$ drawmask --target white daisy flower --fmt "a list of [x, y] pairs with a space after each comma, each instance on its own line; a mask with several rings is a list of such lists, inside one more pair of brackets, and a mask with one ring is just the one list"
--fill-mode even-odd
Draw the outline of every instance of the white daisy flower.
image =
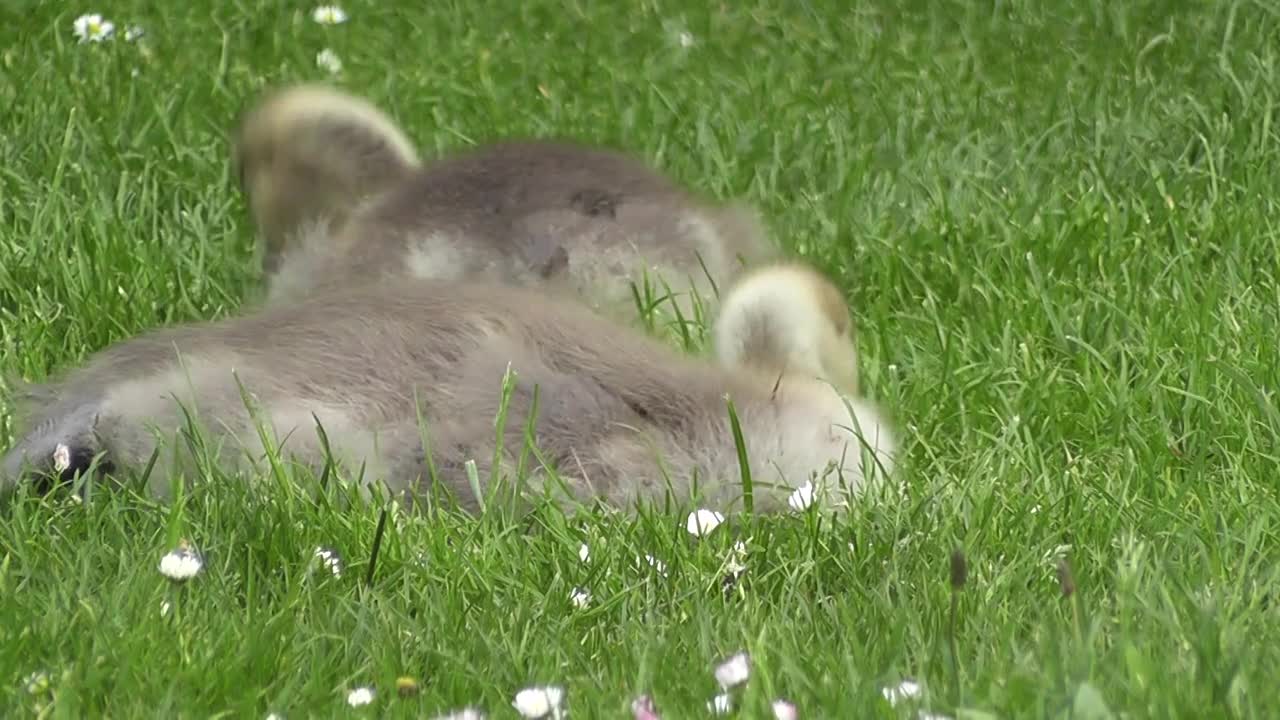
[[656, 571], [662, 577], [667, 577], [667, 569], [665, 563], [651, 555], [646, 554], [643, 559], [643, 561]]
[[686, 529], [689, 534], [699, 537], [708, 535], [724, 522], [724, 517], [721, 513], [707, 509], [700, 509], [688, 516], [686, 523]]
[[771, 706], [775, 720], [797, 720], [798, 716], [798, 712], [795, 705], [785, 700], [780, 699], [773, 701]]
[[795, 490], [788, 498], [788, 504], [791, 509], [796, 512], [802, 512], [808, 509], [813, 504], [815, 491], [812, 482], [807, 482]]
[[642, 695], [633, 700], [631, 707], [633, 720], [660, 720], [654, 701], [647, 695]]
[[90, 42], [100, 42], [111, 37], [114, 32], [114, 23], [103, 19], [102, 15], [94, 13], [80, 16], [73, 22], [73, 31], [81, 43]]
[[70, 449], [66, 444], [58, 443], [55, 447], [52, 458], [54, 470], [60, 473], [65, 471], [69, 468], [71, 463], [70, 456]]
[[683, 48], [691, 48], [696, 42], [695, 38], [692, 33], [686, 30], [681, 30], [676, 35], [676, 40], [679, 46]]
[[341, 577], [343, 570], [343, 566], [341, 558], [335, 550], [323, 547], [317, 547], [314, 552], [314, 557], [320, 560], [321, 565], [332, 573], [334, 577]]
[[486, 717], [484, 713], [476, 709], [467, 707], [457, 711], [453, 711], [443, 715], [437, 716], [432, 720], [485, 720]]
[[734, 543], [731, 553], [725, 565], [726, 572], [736, 578], [746, 572], [747, 568], [745, 563], [747, 556], [747, 547], [744, 541], [739, 540]]
[[584, 609], [590, 604], [591, 598], [591, 594], [587, 591], [581, 588], [574, 588], [570, 595], [570, 599], [575, 608]]
[[38, 695], [44, 693], [49, 689], [51, 682], [48, 673], [44, 671], [35, 671], [26, 676], [23, 680], [23, 684], [27, 692], [32, 695]]
[[350, 691], [347, 696], [347, 703], [352, 707], [360, 707], [368, 705], [373, 702], [375, 694], [374, 690], [369, 687], [359, 687]]
[[909, 679], [904, 679], [896, 686], [889, 686], [882, 688], [882, 694], [891, 705], [895, 705], [902, 700], [915, 700], [921, 697], [921, 686], [916, 681]]
[[183, 542], [179, 547], [163, 556], [159, 564], [159, 571], [167, 577], [176, 581], [186, 581], [193, 577], [200, 572], [203, 563], [199, 555]]
[[318, 67], [323, 70], [331, 74], [337, 74], [341, 72], [343, 68], [343, 63], [337, 54], [331, 49], [326, 48], [317, 53], [315, 61]]
[[564, 714], [561, 708], [564, 695], [563, 688], [556, 686], [544, 686], [527, 688], [518, 692], [511, 705], [525, 718], [532, 719], [551, 718], [559, 720]]
[[324, 25], [334, 25], [344, 23], [348, 18], [347, 14], [341, 7], [334, 5], [317, 6], [312, 12], [312, 18], [314, 22]]
[[712, 700], [707, 703], [708, 710], [714, 714], [719, 715], [727, 715], [732, 709], [732, 699], [728, 693], [723, 693], [715, 696]]
[[742, 684], [748, 680], [750, 673], [750, 659], [747, 653], [741, 652], [732, 656], [715, 668], [714, 675], [721, 688], [727, 690]]

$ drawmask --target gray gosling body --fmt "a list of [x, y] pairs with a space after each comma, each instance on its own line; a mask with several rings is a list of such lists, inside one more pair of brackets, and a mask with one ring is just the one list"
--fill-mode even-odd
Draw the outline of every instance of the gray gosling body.
[[242, 114], [235, 132], [233, 160], [262, 245], [268, 303], [305, 297], [358, 283], [405, 277], [534, 286], [573, 297], [616, 317], [636, 317], [631, 282], [665, 293], [664, 280], [677, 295], [673, 298], [686, 320], [696, 312], [691, 290], [705, 303], [714, 303], [715, 289], [723, 289], [742, 267], [778, 256], [758, 214], [744, 203], [717, 204], [700, 199], [638, 159], [616, 151], [551, 140], [502, 141], [423, 163], [405, 133], [384, 113], [365, 100], [323, 85], [297, 85], [268, 93]]
[[[188, 410], [223, 463], [262, 473], [265, 449], [254, 423], [262, 423], [284, 457], [320, 473], [326, 461], [315, 423], [320, 420], [334, 458], [347, 469], [365, 467], [364, 480], [410, 496], [432, 489], [418, 413], [424, 420], [435, 479], [467, 509], [478, 507], [464, 468], [472, 459], [484, 484], [490, 476], [504, 376], [512, 382], [498, 475], [512, 474], [519, 461], [537, 387], [534, 445], [543, 459], [527, 458], [527, 489], [548, 490], [564, 504], [597, 500], [627, 510], [637, 502], [691, 501], [726, 511], [738, 508], [742, 494], [737, 450], [725, 402], [732, 399], [746, 443], [757, 511], [779, 511], [795, 489], [811, 482], [822, 507], [843, 509], [870, 480], [892, 470], [897, 444], [886, 417], [873, 403], [842, 393], [809, 371], [784, 368], [750, 354], [782, 345], [759, 343], [732, 365], [686, 356], [638, 330], [619, 325], [574, 301], [557, 300], [535, 290], [496, 285], [404, 280], [352, 288], [219, 321], [157, 330], [111, 346], [59, 379], [26, 388], [19, 400], [19, 439], [2, 460], [0, 476], [9, 487], [32, 473], [82, 473], [96, 454], [114, 471], [139, 471], [160, 448], [150, 488], [163, 498], [170, 488], [170, 468], [191, 470], [189, 453], [175, 437]], [[543, 461], [555, 468], [562, 484], [550, 485]], [[250, 393], [251, 417], [240, 391]]]

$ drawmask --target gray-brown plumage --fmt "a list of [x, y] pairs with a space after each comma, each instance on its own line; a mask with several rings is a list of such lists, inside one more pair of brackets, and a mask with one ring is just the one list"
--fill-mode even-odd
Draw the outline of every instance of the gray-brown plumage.
[[[241, 396], [242, 387], [286, 455], [318, 472], [323, 460], [314, 419], [323, 426], [335, 459], [400, 493], [430, 488], [418, 418], [424, 417], [437, 480], [466, 507], [476, 507], [464, 467], [474, 459], [482, 481], [489, 479], [504, 372], [515, 373], [498, 471], [505, 477], [517, 464], [537, 388], [535, 444], [576, 501], [600, 500], [625, 508], [638, 501], [660, 501], [669, 488], [677, 501], [689, 499], [694, 481], [702, 504], [728, 511], [740, 500], [738, 459], [725, 401], [732, 398], [745, 438], [755, 482], [755, 507], [765, 512], [785, 508], [792, 490], [817, 477], [817, 498], [828, 507], [841, 507], [876, 467], [892, 468], [895, 442], [881, 411], [865, 400], [850, 398], [804, 373], [779, 375], [683, 356], [661, 341], [602, 317], [574, 301], [554, 300], [535, 290], [496, 285], [403, 280], [383, 286], [366, 285], [217, 322], [160, 330], [114, 345], [64, 377], [28, 391], [19, 442], [4, 457], [0, 475], [12, 484], [28, 465], [39, 471], [82, 471], [97, 452], [117, 471], [136, 470], [146, 464], [161, 437], [169, 438], [184, 425], [181, 401], [221, 451], [220, 461], [261, 469], [263, 448]], [[157, 467], [165, 470], [187, 455], [181, 443], [168, 442]], [[543, 487], [552, 474], [530, 459], [529, 486]], [[164, 495], [168, 473], [153, 473], [153, 490]], [[844, 484], [837, 483], [827, 466], [839, 468]]]
[[401, 277], [477, 281], [540, 287], [574, 296], [597, 308], [635, 314], [631, 283], [648, 282], [661, 293], [663, 280], [681, 295], [676, 299], [686, 316], [694, 310], [691, 289], [704, 301], [714, 302], [713, 286], [723, 288], [742, 266], [777, 256], [757, 213], [744, 203], [716, 204], [698, 198], [640, 160], [620, 152], [551, 140], [502, 141], [421, 164], [403, 132], [387, 116], [364, 100], [321, 86], [296, 86], [270, 93], [242, 117], [236, 134], [235, 163], [265, 250], [269, 302], [298, 298], [360, 283]]

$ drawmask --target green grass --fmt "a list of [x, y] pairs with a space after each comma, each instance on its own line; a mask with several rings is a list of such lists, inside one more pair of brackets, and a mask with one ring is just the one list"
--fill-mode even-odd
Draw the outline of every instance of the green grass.
[[[859, 324], [866, 383], [903, 423], [905, 499], [871, 499], [846, 520], [738, 517], [699, 543], [687, 536], [679, 513], [571, 518], [543, 508], [522, 521], [437, 514], [387, 523], [371, 582], [366, 583], [381, 507], [350, 510], [270, 484], [213, 483], [166, 507], [126, 492], [87, 502], [20, 497], [0, 520], [0, 714], [111, 717], [422, 716], [471, 703], [508, 718], [514, 692], [535, 682], [565, 684], [574, 717], [623, 717], [633, 695], [650, 691], [667, 717], [700, 717], [714, 692], [713, 662], [743, 648], [756, 660], [740, 716], [764, 717], [773, 696], [794, 699], [804, 717], [915, 717], [911, 706], [889, 707], [879, 689], [909, 675], [925, 683], [927, 708], [962, 717], [1107, 717], [1158, 718], [1271, 717], [1279, 703], [1280, 431], [1279, 135], [1280, 15], [1269, 3], [1160, 0], [1052, 2], [548, 2], [493, 4], [348, 2], [349, 23], [325, 29], [309, 21], [309, 6], [262, 2], [116, 3], [94, 7], [6, 0], [0, 35], [0, 372], [36, 379], [149, 326], [232, 314], [257, 286], [249, 227], [228, 172], [226, 132], [241, 104], [267, 83], [321, 78], [313, 57], [330, 46], [346, 63], [339, 82], [390, 109], [429, 153], [509, 135], [562, 135], [629, 148], [711, 195], [759, 202], [783, 244], [828, 269], [847, 290]], [[88, 10], [147, 28], [145, 43], [75, 44], [70, 23]], [[175, 587], [156, 571], [160, 557], [184, 536], [207, 556], [203, 574]], [[728, 597], [721, 591], [722, 563], [737, 538], [749, 543], [748, 574]], [[316, 545], [337, 548], [348, 568], [340, 579], [309, 569]], [[969, 571], [951, 619], [950, 553], [964, 547]], [[379, 691], [373, 708], [348, 709], [345, 691], [369, 683]], [[1064, 599], [1054, 570], [1061, 555], [1070, 560], [1075, 592]], [[633, 568], [643, 553], [665, 560], [669, 578]], [[420, 679], [417, 699], [396, 698], [398, 675]], [[49, 690], [29, 695], [22, 678], [46, 670]], [[593, 593], [586, 611], [568, 601], [574, 586]], [[0, 444], [13, 432], [0, 400]]]

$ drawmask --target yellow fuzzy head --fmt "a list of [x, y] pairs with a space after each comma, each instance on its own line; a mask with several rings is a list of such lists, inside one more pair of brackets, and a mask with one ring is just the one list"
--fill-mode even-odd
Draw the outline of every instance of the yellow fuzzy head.
[[856, 394], [858, 390], [858, 366], [854, 324], [843, 294], [827, 277], [810, 266], [795, 261], [760, 267], [742, 276], [725, 294], [713, 332], [716, 356], [723, 366], [749, 368], [769, 372], [809, 375], [832, 383], [843, 393]]

